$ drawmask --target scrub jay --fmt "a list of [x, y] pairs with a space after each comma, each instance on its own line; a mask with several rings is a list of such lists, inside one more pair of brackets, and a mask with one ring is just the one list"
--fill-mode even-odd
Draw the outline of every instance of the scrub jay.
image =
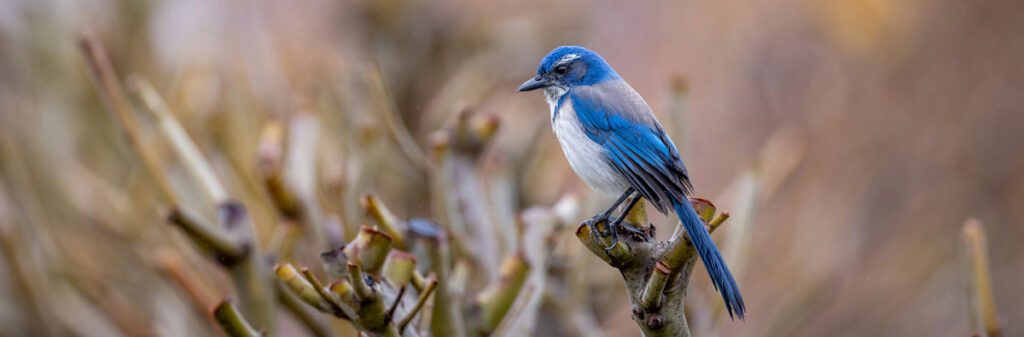
[[610, 226], [611, 230], [628, 229], [620, 223], [629, 211], [642, 196], [663, 213], [672, 210], [677, 214], [708, 272], [715, 287], [720, 293], [731, 317], [735, 315], [742, 319], [745, 312], [744, 303], [736, 282], [702, 222], [687, 198], [693, 191], [686, 169], [674, 144], [666, 134], [643, 98], [615, 72], [613, 68], [597, 53], [578, 46], [562, 46], [553, 50], [541, 60], [536, 76], [521, 85], [517, 91], [543, 89], [550, 111], [552, 128], [572, 169], [591, 187], [611, 196], [619, 196], [617, 201], [606, 211], [596, 216], [592, 222], [607, 221], [614, 209], [635, 193], [623, 212]]

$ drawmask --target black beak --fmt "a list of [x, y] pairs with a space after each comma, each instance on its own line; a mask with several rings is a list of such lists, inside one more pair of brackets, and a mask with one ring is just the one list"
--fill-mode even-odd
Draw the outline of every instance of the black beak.
[[528, 80], [518, 87], [517, 91], [522, 92], [529, 91], [546, 87], [551, 85], [550, 80], [544, 79], [539, 75], [535, 77]]

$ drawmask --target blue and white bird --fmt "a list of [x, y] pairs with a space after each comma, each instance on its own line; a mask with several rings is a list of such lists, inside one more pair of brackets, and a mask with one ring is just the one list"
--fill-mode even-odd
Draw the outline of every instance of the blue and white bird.
[[624, 217], [641, 196], [663, 213], [672, 210], [677, 214], [708, 272], [712, 282], [721, 295], [730, 316], [744, 317], [745, 306], [736, 282], [702, 222], [688, 200], [692, 188], [686, 169], [672, 140], [668, 137], [643, 98], [597, 53], [578, 46], [563, 46], [555, 49], [542, 59], [535, 76], [521, 85], [517, 91], [543, 90], [550, 109], [552, 128], [572, 169], [591, 187], [619, 199], [607, 210], [594, 218], [607, 220], [613, 210], [632, 195], [637, 193], [617, 220], [611, 224], [615, 231]]

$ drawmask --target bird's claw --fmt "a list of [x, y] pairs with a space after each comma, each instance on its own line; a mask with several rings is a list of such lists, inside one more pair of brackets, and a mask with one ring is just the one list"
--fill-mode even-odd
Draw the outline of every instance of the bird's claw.
[[[610, 221], [610, 217], [599, 214], [587, 222], [592, 232], [597, 234], [600, 238], [610, 238], [610, 243], [602, 248], [609, 253], [619, 242], [618, 234], [622, 233], [631, 235], [639, 241], [644, 241], [647, 237], [647, 232], [642, 229], [629, 225], [622, 225], [624, 215], [614, 221]], [[603, 222], [606, 226], [598, 226]]]
[[[592, 233], [594, 233], [601, 238], [610, 238], [610, 244], [602, 248], [607, 252], [608, 252], [617, 245], [618, 241], [615, 231], [612, 227], [613, 222], [608, 220], [610, 220], [608, 215], [598, 214], [588, 221], [587, 224], [590, 228]], [[600, 226], [603, 222], [604, 226]]]
[[640, 228], [635, 227], [631, 225], [623, 225], [620, 224], [612, 226], [617, 230], [622, 230], [638, 238], [646, 238], [647, 232]]

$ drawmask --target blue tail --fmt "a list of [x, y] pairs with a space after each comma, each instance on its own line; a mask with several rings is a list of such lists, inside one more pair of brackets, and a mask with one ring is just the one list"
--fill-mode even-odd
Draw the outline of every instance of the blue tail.
[[700, 257], [715, 287], [720, 293], [730, 317], [744, 318], [745, 310], [745, 305], [737, 285], [725, 262], [699, 217], [689, 202], [685, 201], [681, 203], [677, 202], [673, 203], [675, 209], [689, 237]]

